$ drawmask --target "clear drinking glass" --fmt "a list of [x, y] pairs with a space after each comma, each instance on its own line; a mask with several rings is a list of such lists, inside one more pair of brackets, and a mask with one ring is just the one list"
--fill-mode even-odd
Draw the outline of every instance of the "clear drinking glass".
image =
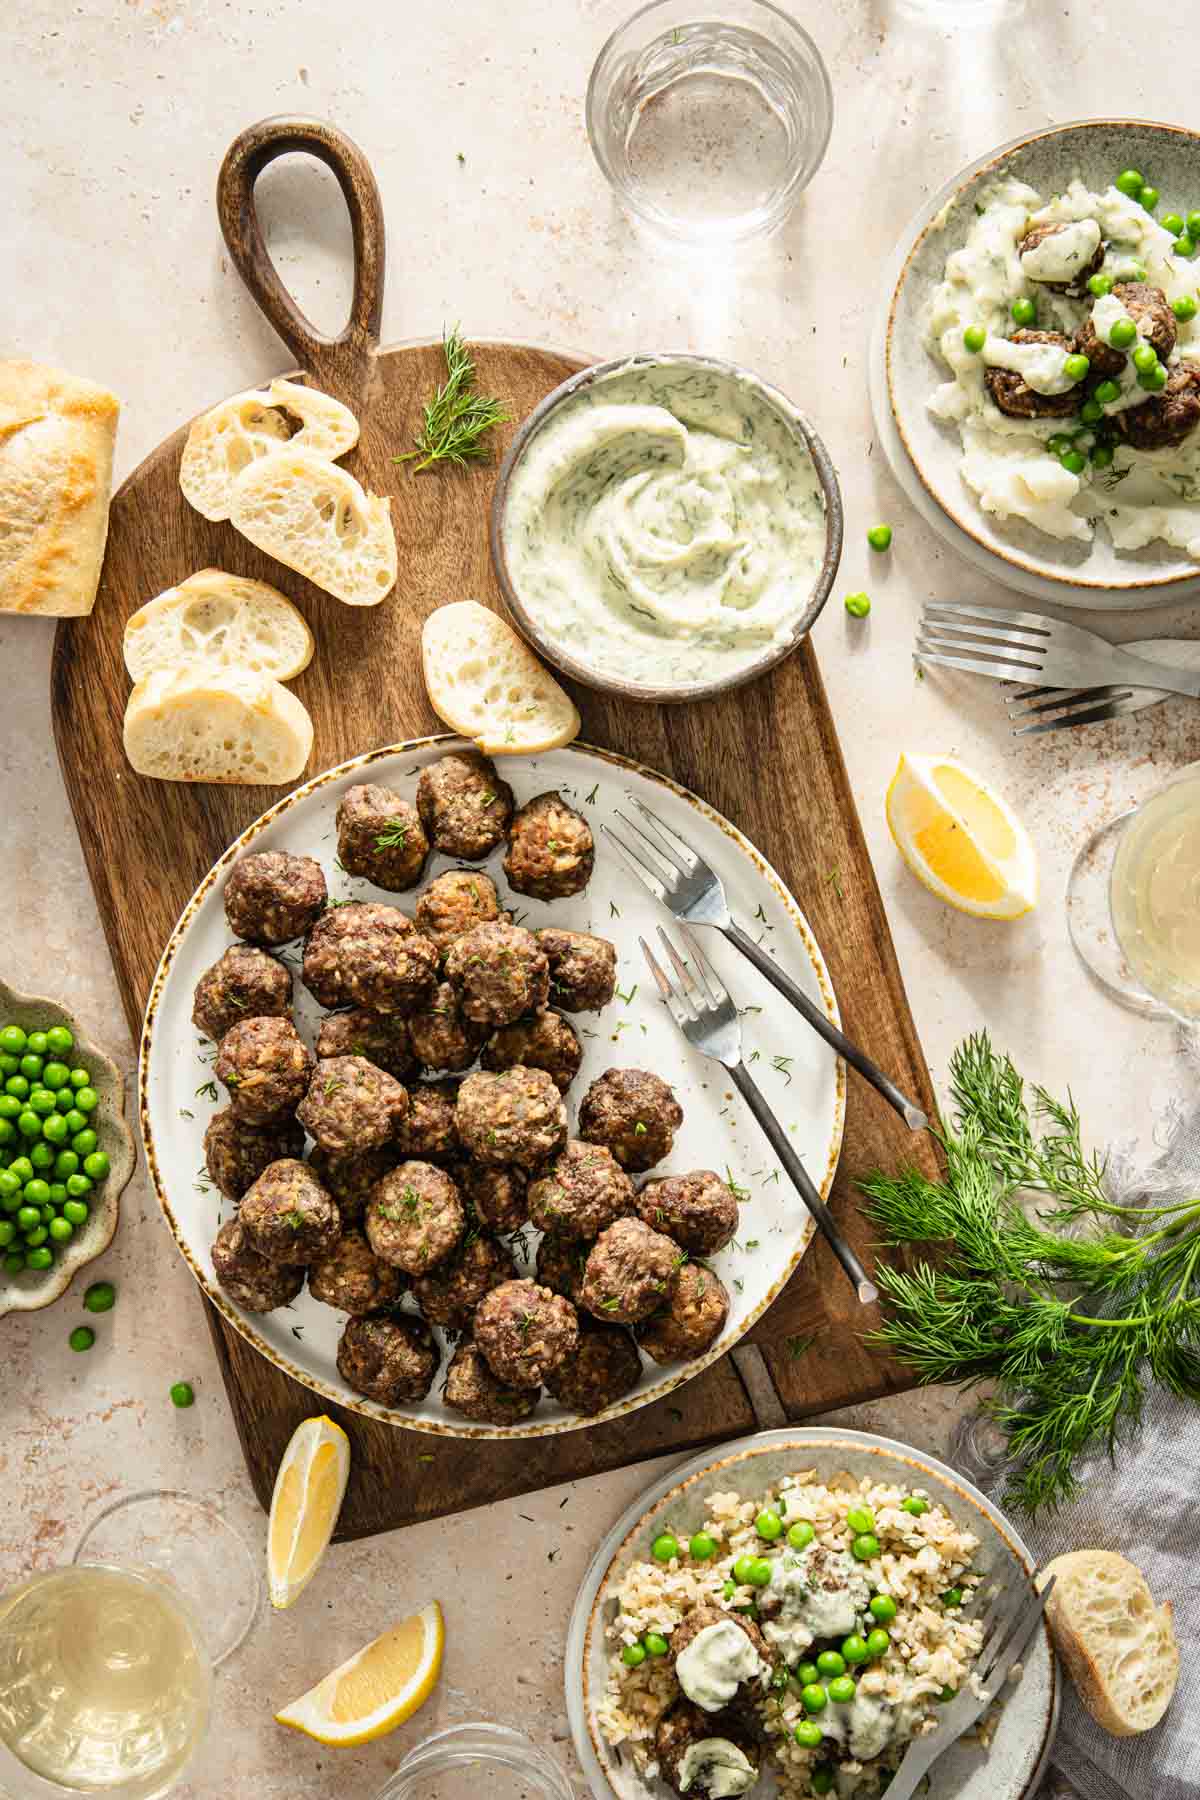
[[575, 1789], [559, 1765], [520, 1731], [498, 1725], [479, 1722], [461, 1725], [439, 1732], [410, 1751], [377, 1796], [377, 1800], [477, 1800], [480, 1793], [494, 1800], [575, 1800]]
[[779, 224], [822, 162], [832, 126], [832, 92], [826, 67], [812, 38], [794, 19], [767, 0], [652, 0], [609, 37], [593, 67], [586, 104], [588, 135], [598, 163], [625, 207], [670, 238], [696, 243], [737, 241], [768, 232]]

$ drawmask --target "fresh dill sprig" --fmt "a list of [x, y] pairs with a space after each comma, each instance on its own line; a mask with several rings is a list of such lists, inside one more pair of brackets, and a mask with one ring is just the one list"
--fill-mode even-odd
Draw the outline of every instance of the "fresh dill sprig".
[[[953, 1114], [937, 1135], [945, 1152], [946, 1180], [937, 1183], [913, 1167], [863, 1183], [872, 1217], [888, 1245], [937, 1244], [937, 1255], [907, 1270], [880, 1264], [876, 1275], [888, 1301], [886, 1322], [877, 1336], [929, 1382], [994, 1383], [989, 1409], [1007, 1436], [1012, 1462], [1006, 1497], [1029, 1512], [1063, 1503], [1078, 1491], [1077, 1462], [1099, 1446], [1114, 1456], [1122, 1431], [1138, 1424], [1150, 1384], [1200, 1402], [1200, 1197], [1156, 1207], [1119, 1206], [1105, 1193], [1103, 1161], [1084, 1154], [1078, 1110], [1034, 1086], [1030, 1100], [1011, 1059], [998, 1055], [984, 1033], [962, 1043], [950, 1062]], [[1021, 1202], [1022, 1193], [1040, 1197], [1033, 1217]]]
[[475, 392], [476, 372], [474, 362], [457, 326], [444, 335], [443, 346], [448, 377], [423, 408], [423, 419], [414, 450], [391, 459], [398, 464], [415, 459], [414, 474], [440, 461], [462, 466], [489, 454], [484, 435], [493, 427], [506, 422], [512, 417], [504, 402]]

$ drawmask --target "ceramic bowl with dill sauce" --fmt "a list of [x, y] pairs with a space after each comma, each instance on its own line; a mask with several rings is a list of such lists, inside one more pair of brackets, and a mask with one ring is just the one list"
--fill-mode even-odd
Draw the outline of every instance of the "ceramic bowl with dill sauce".
[[622, 698], [670, 703], [712, 697], [761, 676], [795, 649], [819, 616], [835, 579], [842, 546], [843, 509], [834, 467], [810, 420], [777, 389], [736, 364], [688, 354], [641, 354], [589, 367], [560, 384], [522, 423], [500, 471], [490, 516], [492, 555], [502, 593], [517, 626], [543, 657], [571, 678]]

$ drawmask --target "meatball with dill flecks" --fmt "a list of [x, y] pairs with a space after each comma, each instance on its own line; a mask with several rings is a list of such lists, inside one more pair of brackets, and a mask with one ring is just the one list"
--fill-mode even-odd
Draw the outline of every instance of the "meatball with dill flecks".
[[331, 1008], [354, 1006], [382, 1014], [408, 1014], [421, 1005], [437, 984], [438, 950], [399, 909], [382, 903], [353, 902], [326, 911], [310, 932], [304, 950], [302, 980], [321, 1005]]
[[443, 1397], [447, 1407], [476, 1423], [499, 1426], [515, 1425], [530, 1417], [536, 1409], [540, 1398], [540, 1388], [516, 1388], [505, 1384], [494, 1375], [476, 1343], [469, 1339], [458, 1346], [450, 1362], [443, 1390]]
[[421, 894], [415, 908], [415, 922], [444, 955], [452, 943], [479, 924], [498, 922], [501, 916], [496, 887], [490, 877], [476, 870], [451, 870], [437, 876]]
[[250, 1125], [238, 1119], [231, 1108], [225, 1108], [212, 1116], [204, 1134], [205, 1167], [214, 1184], [226, 1198], [237, 1201], [272, 1162], [282, 1159], [300, 1157], [304, 1146], [304, 1131], [294, 1118], [288, 1117], [267, 1125]]
[[289, 1018], [269, 1017], [245, 1020], [233, 1026], [221, 1040], [213, 1067], [214, 1077], [228, 1089], [230, 1108], [237, 1119], [251, 1125], [270, 1125], [294, 1113], [308, 1087], [315, 1061]]
[[566, 1112], [556, 1084], [544, 1071], [517, 1066], [498, 1074], [475, 1072], [466, 1076], [458, 1092], [456, 1120], [460, 1142], [472, 1158], [485, 1165], [515, 1165], [530, 1172], [544, 1166], [565, 1143], [567, 1134]]
[[532, 933], [519, 926], [499, 922], [479, 925], [453, 942], [444, 959], [445, 977], [458, 993], [460, 1009], [468, 1019], [496, 1028], [546, 1007], [549, 979], [547, 960]]
[[381, 1146], [393, 1138], [409, 1107], [408, 1091], [392, 1077], [361, 1056], [340, 1056], [318, 1060], [306, 1095], [298, 1107], [296, 1115], [314, 1141], [332, 1154], [343, 1154], [352, 1149], [367, 1150]]
[[464, 750], [448, 753], [423, 770], [417, 787], [417, 807], [426, 832], [434, 847], [445, 854], [470, 862], [481, 861], [502, 843], [514, 806], [513, 790], [498, 775], [492, 762], [478, 751]]
[[670, 1087], [655, 1073], [636, 1069], [609, 1069], [592, 1083], [579, 1108], [579, 1136], [589, 1142], [606, 1146], [624, 1169], [633, 1173], [644, 1172], [669, 1155], [684, 1114]]
[[511, 1280], [491, 1290], [478, 1305], [474, 1319], [474, 1338], [489, 1367], [500, 1381], [517, 1388], [540, 1388], [547, 1375], [574, 1356], [579, 1335], [576, 1311], [569, 1302], [528, 1280]]
[[263, 1313], [291, 1303], [302, 1290], [306, 1269], [300, 1264], [283, 1264], [269, 1260], [257, 1250], [240, 1218], [234, 1217], [222, 1225], [213, 1244], [211, 1254], [216, 1279], [224, 1292], [246, 1312]]
[[421, 1065], [432, 1070], [460, 1071], [469, 1067], [476, 1059], [487, 1037], [488, 1026], [468, 1018], [462, 1011], [457, 990], [444, 980], [407, 1022], [412, 1048]]
[[570, 1012], [599, 1011], [612, 1001], [616, 987], [617, 954], [613, 943], [594, 934], [557, 927], [541, 927], [533, 934], [548, 960], [550, 979], [550, 996], [554, 1005]]
[[639, 1218], [621, 1218], [600, 1234], [589, 1253], [581, 1289], [581, 1304], [600, 1321], [615, 1324], [634, 1324], [647, 1318], [665, 1304], [674, 1272], [686, 1259], [686, 1254], [670, 1239], [650, 1229]]
[[290, 1265], [309, 1264], [331, 1251], [341, 1234], [341, 1218], [335, 1200], [321, 1184], [309, 1165], [296, 1159], [281, 1159], [268, 1167], [242, 1198], [238, 1214], [254, 1248], [269, 1261]]
[[407, 1160], [383, 1177], [373, 1190], [366, 1209], [365, 1224], [367, 1238], [375, 1255], [411, 1276], [421, 1276], [448, 1258], [465, 1235], [466, 1218], [459, 1191], [446, 1172], [420, 1160]]
[[318, 1301], [353, 1315], [363, 1315], [395, 1304], [402, 1296], [406, 1283], [401, 1271], [377, 1258], [362, 1231], [351, 1229], [344, 1232], [332, 1249], [310, 1266], [308, 1274], [309, 1291]]
[[554, 790], [537, 795], [518, 810], [509, 826], [509, 842], [503, 865], [508, 884], [518, 893], [546, 901], [573, 896], [583, 891], [591, 877], [594, 861], [594, 839], [586, 820]]
[[292, 997], [292, 977], [285, 965], [262, 950], [246, 943], [230, 947], [202, 976], [195, 989], [192, 1022], [201, 1034], [218, 1042], [234, 1024], [251, 1017], [288, 1016]]
[[346, 791], [337, 807], [338, 859], [348, 874], [368, 880], [378, 887], [392, 892], [413, 888], [420, 879], [430, 846], [416, 809], [395, 791], [378, 784], [357, 784]]
[[493, 1072], [518, 1065], [543, 1070], [550, 1075], [562, 1093], [566, 1092], [582, 1064], [583, 1050], [578, 1036], [567, 1020], [547, 1009], [499, 1028], [492, 1035], [482, 1053], [481, 1062], [484, 1069]]
[[343, 1380], [358, 1393], [385, 1407], [416, 1403], [429, 1394], [440, 1359], [431, 1331], [422, 1321], [410, 1315], [384, 1314], [351, 1317], [344, 1330], [337, 1351], [337, 1369]]
[[420, 1062], [411, 1039], [408, 1020], [396, 1014], [378, 1014], [362, 1007], [331, 1014], [322, 1021], [315, 1046], [318, 1059], [346, 1056], [363, 1057], [402, 1083], [417, 1072]]
[[314, 858], [277, 851], [262, 851], [245, 854], [235, 863], [225, 883], [224, 906], [230, 930], [238, 938], [266, 947], [283, 944], [306, 933], [321, 915], [328, 899], [324, 873]]

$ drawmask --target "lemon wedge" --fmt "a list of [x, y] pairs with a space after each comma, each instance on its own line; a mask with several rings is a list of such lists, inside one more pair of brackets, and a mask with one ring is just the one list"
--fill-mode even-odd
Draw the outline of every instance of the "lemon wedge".
[[440, 1605], [435, 1601], [388, 1630], [333, 1671], [300, 1698], [276, 1714], [276, 1720], [330, 1746], [354, 1746], [382, 1736], [404, 1723], [430, 1696], [440, 1673], [444, 1641], [444, 1627]]
[[902, 857], [919, 880], [944, 902], [973, 917], [1011, 921], [1032, 910], [1038, 895], [1037, 856], [1027, 832], [1007, 802], [981, 778], [954, 758], [902, 754], [886, 797], [886, 814], [890, 832]]
[[323, 1414], [303, 1421], [293, 1434], [278, 1468], [269, 1516], [267, 1557], [270, 1598], [275, 1609], [291, 1607], [313, 1576], [329, 1544], [343, 1502], [350, 1469], [350, 1445], [345, 1431]]

